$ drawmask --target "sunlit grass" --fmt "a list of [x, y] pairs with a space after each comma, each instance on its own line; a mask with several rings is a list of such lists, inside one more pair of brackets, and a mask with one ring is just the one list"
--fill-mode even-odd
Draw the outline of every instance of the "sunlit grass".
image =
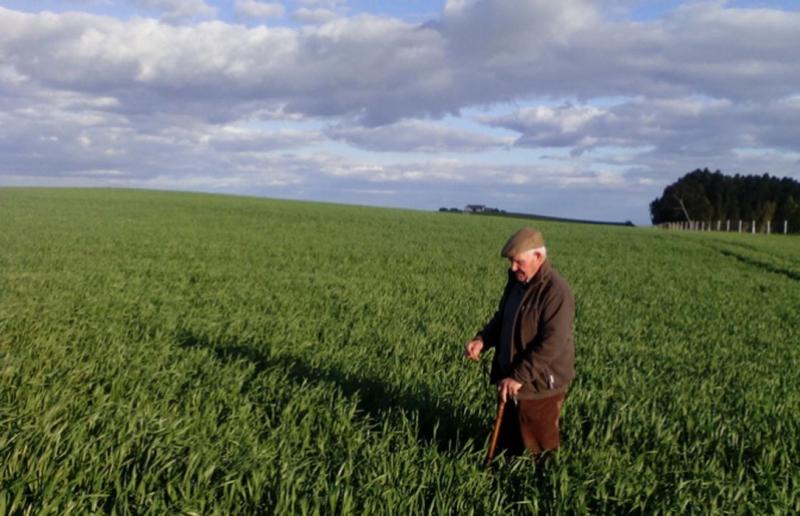
[[19, 512], [374, 513], [598, 512], [797, 512], [800, 508], [800, 380], [797, 329], [800, 325], [800, 241], [796, 237], [675, 233], [658, 230], [541, 223], [554, 264], [573, 286], [577, 300], [578, 377], [564, 406], [561, 452], [539, 467], [529, 460], [506, 463], [490, 476], [480, 467], [495, 405], [480, 367], [461, 360], [462, 346], [494, 310], [506, 273], [498, 251], [510, 233], [532, 221], [191, 194], [102, 190], [0, 189], [0, 513]]

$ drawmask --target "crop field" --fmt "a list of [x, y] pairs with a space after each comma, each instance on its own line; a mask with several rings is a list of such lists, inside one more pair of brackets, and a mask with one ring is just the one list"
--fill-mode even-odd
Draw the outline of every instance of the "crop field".
[[572, 285], [577, 300], [576, 339], [578, 376], [563, 408], [561, 450], [539, 464], [529, 458], [500, 461], [492, 473], [481, 467], [496, 404], [481, 366], [462, 359], [463, 346], [493, 313], [504, 283], [506, 265], [498, 251], [512, 231], [535, 221], [195, 194], [138, 191], [0, 188], [0, 514], [167, 513], [208, 514], [264, 513], [297, 514], [676, 513], [796, 513], [800, 511], [800, 244], [798, 237], [681, 232], [540, 222], [554, 265]]

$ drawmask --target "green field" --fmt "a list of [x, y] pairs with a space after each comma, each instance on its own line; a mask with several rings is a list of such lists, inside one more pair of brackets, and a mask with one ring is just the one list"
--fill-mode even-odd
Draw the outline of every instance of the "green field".
[[461, 358], [463, 345], [493, 312], [504, 283], [506, 264], [497, 254], [509, 234], [532, 221], [208, 195], [110, 190], [0, 189], [0, 514], [127, 513], [383, 513], [482, 514], [495, 512], [594, 513], [655, 512], [798, 513], [800, 506], [800, 241], [797, 237], [702, 233], [541, 222], [553, 263], [573, 286], [577, 301], [576, 336], [578, 377], [563, 408], [562, 449], [539, 467], [530, 459], [502, 462], [493, 475], [480, 468], [494, 412], [494, 399], [480, 367]]

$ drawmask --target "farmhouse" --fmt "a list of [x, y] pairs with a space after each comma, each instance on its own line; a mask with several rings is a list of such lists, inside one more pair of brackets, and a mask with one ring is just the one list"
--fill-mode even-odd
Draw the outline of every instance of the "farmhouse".
[[467, 204], [464, 209], [464, 213], [482, 213], [486, 211], [486, 207], [487, 206], [483, 205]]
[[500, 209], [483, 205], [473, 204], [467, 204], [462, 212], [467, 213], [501, 213], [502, 211]]

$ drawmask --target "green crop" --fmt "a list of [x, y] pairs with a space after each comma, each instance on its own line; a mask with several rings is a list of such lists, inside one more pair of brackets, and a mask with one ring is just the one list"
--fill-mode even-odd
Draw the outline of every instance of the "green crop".
[[533, 221], [193, 194], [106, 190], [0, 189], [0, 514], [118, 513], [442, 514], [529, 513], [797, 513], [800, 509], [800, 241], [796, 237], [680, 232], [540, 222], [554, 264], [572, 285], [577, 301], [576, 337], [578, 375], [563, 409], [561, 450], [539, 465], [529, 458], [505, 461], [491, 474], [480, 468], [496, 405], [481, 368], [461, 358], [463, 345], [495, 310], [507, 268], [498, 251], [511, 232]]

